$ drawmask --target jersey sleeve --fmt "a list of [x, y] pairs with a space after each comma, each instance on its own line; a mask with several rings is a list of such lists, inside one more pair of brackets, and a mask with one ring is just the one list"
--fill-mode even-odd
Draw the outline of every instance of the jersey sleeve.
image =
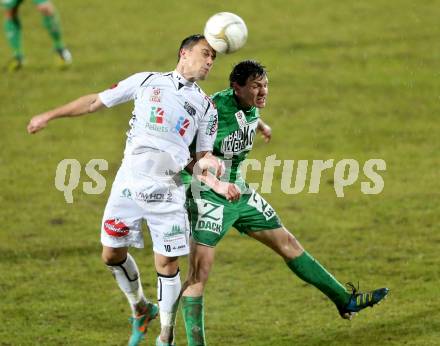
[[133, 100], [137, 89], [146, 81], [151, 74], [146, 72], [135, 74], [115, 84], [108, 89], [100, 93], [99, 94], [100, 99], [106, 107], [110, 107]]
[[213, 104], [210, 101], [209, 108], [203, 117], [200, 122], [198, 131], [197, 135], [196, 148], [196, 152], [212, 151], [214, 144], [217, 132], [218, 122], [218, 116], [217, 111]]

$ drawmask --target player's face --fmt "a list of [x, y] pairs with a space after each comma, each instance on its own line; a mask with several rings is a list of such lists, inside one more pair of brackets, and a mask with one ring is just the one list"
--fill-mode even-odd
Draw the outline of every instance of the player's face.
[[185, 65], [185, 74], [187, 79], [198, 80], [203, 80], [206, 78], [212, 67], [216, 57], [216, 53], [213, 49], [208, 43], [205, 39], [204, 39], [197, 42], [192, 48], [188, 50], [183, 50], [181, 58]]
[[241, 106], [248, 107], [254, 106], [258, 108], [264, 108], [266, 104], [266, 100], [268, 92], [268, 79], [266, 75], [254, 78], [250, 76], [243, 87], [235, 83], [234, 87], [235, 93], [237, 97]]

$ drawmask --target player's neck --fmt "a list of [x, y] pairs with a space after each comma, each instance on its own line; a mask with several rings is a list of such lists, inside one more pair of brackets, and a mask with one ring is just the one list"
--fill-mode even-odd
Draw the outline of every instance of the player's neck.
[[246, 111], [250, 110], [253, 106], [247, 104], [242, 101], [234, 92], [233, 95], [236, 102], [239, 108], [245, 111]]
[[185, 70], [184, 66], [178, 64], [176, 68], [176, 71], [187, 81], [192, 83], [197, 81], [197, 78], [190, 73], [190, 72]]

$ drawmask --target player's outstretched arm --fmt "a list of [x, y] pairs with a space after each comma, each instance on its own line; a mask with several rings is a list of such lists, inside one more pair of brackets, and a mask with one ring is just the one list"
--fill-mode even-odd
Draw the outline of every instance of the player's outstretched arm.
[[39, 131], [47, 126], [48, 122], [54, 119], [62, 117], [72, 117], [95, 112], [105, 106], [100, 99], [98, 94], [90, 94], [81, 97], [71, 102], [59, 107], [40, 114], [33, 117], [30, 121], [27, 127], [27, 131], [31, 134], [35, 133]]
[[260, 132], [266, 144], [267, 143], [271, 140], [272, 135], [272, 131], [270, 126], [268, 125], [260, 118], [258, 122], [258, 124], [257, 128]]

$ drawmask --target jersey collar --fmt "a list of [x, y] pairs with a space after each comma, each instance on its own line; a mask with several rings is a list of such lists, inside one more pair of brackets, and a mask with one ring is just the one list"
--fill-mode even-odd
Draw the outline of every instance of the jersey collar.
[[191, 87], [194, 85], [194, 82], [191, 82], [184, 78], [180, 73], [175, 70], [172, 73], [173, 79], [178, 87], [178, 89], [180, 89], [184, 86]]

